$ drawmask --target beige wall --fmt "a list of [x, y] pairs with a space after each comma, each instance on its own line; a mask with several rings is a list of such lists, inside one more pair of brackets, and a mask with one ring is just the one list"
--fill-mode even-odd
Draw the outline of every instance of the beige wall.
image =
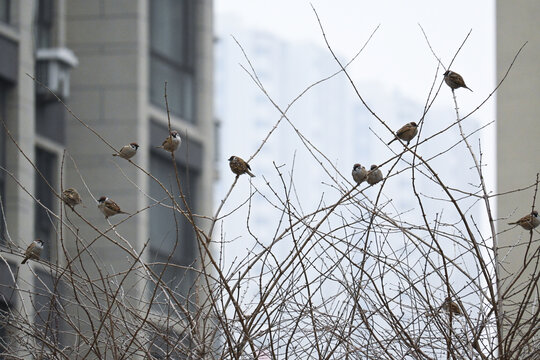
[[[524, 42], [528, 42], [497, 94], [497, 192], [502, 193], [515, 189], [524, 188], [533, 184], [540, 169], [540, 83], [540, 0], [520, 0], [516, 1], [498, 0], [496, 9], [497, 39], [497, 82], [503, 77], [518, 50]], [[501, 282], [501, 292], [505, 291], [511, 286], [514, 290], [520, 287], [524, 281], [530, 278], [538, 260], [533, 260], [531, 265], [516, 283], [511, 285], [510, 281], [522, 267], [525, 252], [530, 236], [529, 232], [517, 227], [502, 233], [498, 239], [499, 250], [498, 257]], [[506, 217], [515, 220], [530, 212], [534, 194], [534, 187], [526, 190], [498, 197], [497, 202], [498, 217], [504, 219], [499, 222], [499, 231], [503, 231], [512, 227], [507, 225]], [[503, 299], [503, 312], [507, 319], [513, 319], [515, 307], [510, 304], [523, 298], [524, 292], [519, 292], [513, 297]], [[539, 233], [535, 231], [532, 245], [528, 251], [528, 260], [538, 248]], [[527, 308], [530, 311], [536, 311], [538, 304], [538, 292], [534, 293]], [[536, 210], [540, 208], [540, 195], [536, 201]]]
[[[149, 47], [148, 30], [149, 8], [147, 0], [120, 1], [116, 0], [93, 1], [83, 0], [66, 0], [66, 44], [79, 58], [79, 65], [72, 73], [70, 105], [74, 113], [95, 130], [116, 149], [135, 140], [141, 147], [133, 160], [143, 168], [150, 169], [150, 148], [158, 144], [150, 144], [150, 120], [167, 125], [167, 112], [149, 104]], [[119, 204], [122, 209], [131, 213], [144, 208], [149, 202], [143, 193], [148, 193], [150, 178], [126, 161], [111, 156], [112, 150], [75, 119], [70, 118], [68, 122], [67, 145], [71, 155], [76, 159], [78, 168], [96, 199], [103, 195], [109, 196]], [[187, 130], [191, 139], [195, 139], [203, 145], [204, 155], [200, 179], [197, 209], [201, 214], [210, 215], [212, 210], [212, 191], [214, 178], [213, 153], [213, 101], [212, 64], [213, 44], [212, 1], [195, 1], [199, 8], [196, 29], [196, 103], [197, 125], [190, 124], [172, 115], [171, 126], [182, 134]], [[115, 273], [127, 270], [134, 260], [108, 240], [102, 238], [92, 245], [92, 251], [104, 266], [101, 271]], [[118, 231], [138, 253], [149, 238], [149, 211], [144, 211], [117, 227]], [[87, 208], [78, 210], [102, 231], [109, 226], [97, 209], [95, 200], [89, 195], [73, 165], [68, 161], [64, 187], [74, 187], [82, 191]], [[122, 285], [133, 296], [132, 305], [137, 297], [144, 296], [147, 284], [135, 275]], [[82, 239], [91, 239], [96, 236], [97, 232], [78, 220]], [[111, 223], [118, 223], [124, 216], [110, 217]], [[70, 251], [75, 254], [77, 244], [73, 240]], [[121, 244], [122, 239], [111, 232], [111, 236]], [[86, 256], [87, 268], [92, 269], [91, 261]], [[131, 179], [136, 185], [130, 184], [124, 177]], [[99, 269], [93, 268], [97, 277]]]

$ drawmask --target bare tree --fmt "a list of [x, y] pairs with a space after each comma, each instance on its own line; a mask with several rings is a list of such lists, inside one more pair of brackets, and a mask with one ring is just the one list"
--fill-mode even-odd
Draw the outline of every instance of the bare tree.
[[[466, 122], [492, 96], [504, 80], [471, 113], [460, 115], [457, 92], [453, 91], [455, 121], [432, 133], [424, 129], [434, 100], [445, 95], [440, 70], [446, 68], [423, 33], [436, 62], [432, 85], [418, 120], [418, 135], [409, 143], [398, 140], [402, 148], [378, 165], [385, 177], [379, 185], [354, 184], [348, 169], [339, 168], [298, 128], [288, 114], [299, 98], [309, 95], [310, 89], [338, 74], [343, 74], [365, 108], [386, 132], [369, 134], [382, 140], [394, 137], [394, 132], [363, 97], [362, 91], [348, 74], [348, 65], [360, 55], [365, 46], [345, 65], [338, 59], [327, 39], [321, 21], [315, 12], [325, 42], [340, 71], [307, 87], [284, 109], [272, 99], [239, 42], [247, 63], [245, 71], [276, 110], [278, 118], [248, 162], [255, 158], [280, 126], [297, 135], [314, 164], [324, 170], [327, 193], [314, 208], [304, 205], [297, 193], [293, 166], [273, 164], [278, 182], [250, 183], [250, 193], [241, 204], [228, 204], [232, 191], [245, 184], [237, 174], [212, 215], [193, 213], [172, 152], [170, 161], [176, 175], [175, 184], [166, 184], [131, 160], [126, 160], [161, 188], [162, 199], [147, 196], [150, 205], [126, 217], [130, 219], [152, 207], [165, 207], [175, 216], [176, 226], [187, 219], [197, 240], [199, 261], [184, 267], [171, 261], [151, 262], [144, 256], [148, 243], [136, 250], [117, 228], [123, 221], [110, 221], [108, 229], [99, 228], [75, 209], [62, 205], [58, 213], [47, 208], [29, 193], [36, 203], [44, 207], [56, 228], [59, 252], [65, 263], [41, 261], [34, 274], [39, 284], [33, 287], [31, 279], [18, 277], [18, 268], [10, 268], [12, 297], [31, 296], [32, 301], [1, 312], [12, 340], [2, 345], [4, 358], [23, 353], [40, 358], [87, 358], [284, 359], [288, 358], [353, 359], [536, 359], [540, 356], [538, 290], [538, 233], [533, 229], [513, 245], [527, 249], [520, 272], [509, 275], [504, 271], [504, 258], [509, 249], [500, 249], [497, 239], [501, 232], [512, 231], [493, 214], [492, 203], [498, 196], [487, 187], [483, 172], [482, 147], [473, 143], [475, 134], [490, 124], [466, 131]], [[437, 167], [437, 159], [453, 153], [459, 147], [467, 150], [476, 176], [474, 184], [466, 188], [452, 187]], [[249, 224], [253, 196], [261, 196], [276, 215], [273, 233], [261, 239]], [[410, 177], [409, 190], [417, 201], [414, 209], [398, 209], [392, 201], [393, 194], [384, 194], [387, 182], [396, 177]], [[99, 240], [119, 249], [130, 262], [126, 270], [116, 272], [104, 265], [94, 247]], [[228, 246], [243, 239], [229, 238], [223, 228], [244, 226], [250, 238], [244, 254], [231, 260], [225, 259]], [[433, 154], [423, 153], [424, 145], [452, 133], [458, 135], [452, 144]], [[190, 287], [172, 287], [167, 276], [195, 276]], [[527, 188], [512, 190], [530, 192], [534, 211], [539, 180], [537, 175]], [[244, 224], [227, 224], [232, 214], [247, 208], [247, 218]], [[68, 112], [115, 152], [115, 148], [65, 105]], [[94, 238], [81, 237], [74, 217], [95, 232]], [[144, 297], [133, 292], [132, 286], [141, 280], [150, 284]], [[8, 247], [2, 251], [20, 255], [25, 251], [8, 241]], [[48, 186], [60, 203], [64, 184], [58, 189]], [[61, 164], [68, 160], [77, 169], [77, 161], [66, 152]], [[68, 251], [66, 241], [75, 241], [77, 252]], [[2, 169], [12, 180], [23, 186], [8, 169]], [[6, 126], [8, 137], [18, 145]], [[49, 277], [37, 276], [45, 269]]]

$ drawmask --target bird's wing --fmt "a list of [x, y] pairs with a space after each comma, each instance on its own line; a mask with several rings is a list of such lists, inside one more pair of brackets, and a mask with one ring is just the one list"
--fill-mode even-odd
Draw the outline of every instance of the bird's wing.
[[517, 223], [521, 224], [526, 223], [530, 221], [530, 217], [531, 216], [527, 215], [523, 217], [518, 220]]
[[455, 73], [451, 73], [450, 76], [455, 82], [459, 84], [463, 84], [464, 86], [464, 81], [461, 75], [457, 73], [453, 72]]
[[105, 204], [107, 208], [115, 212], [119, 212], [121, 211], [119, 206], [113, 201], [112, 200], [108, 200]]
[[33, 244], [30, 244], [27, 248], [25, 252], [25, 257], [29, 257], [32, 253], [35, 246], [36, 246], [35, 243], [31, 243]]
[[404, 126], [400, 128], [396, 133], [397, 136], [399, 137], [405, 133], [405, 132], [409, 130], [409, 127], [408, 126]]

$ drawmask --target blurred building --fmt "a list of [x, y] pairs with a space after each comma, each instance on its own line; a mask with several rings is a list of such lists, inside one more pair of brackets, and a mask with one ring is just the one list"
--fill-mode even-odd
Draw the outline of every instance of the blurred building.
[[[239, 19], [231, 16], [220, 18], [219, 39], [216, 49], [216, 106], [216, 112], [223, 122], [221, 128], [221, 147], [224, 152], [219, 162], [221, 174], [218, 194], [225, 194], [235, 176], [230, 172], [226, 159], [234, 154], [248, 160], [281, 117], [280, 111], [274, 106], [240, 65], [249, 69], [239, 46], [230, 35], [234, 35], [246, 52], [268, 94], [282, 110], [286, 109], [300, 93], [323, 77], [331, 75], [337, 71], [337, 65], [325, 49], [310, 43], [292, 42], [261, 31], [254, 31], [245, 27]], [[349, 174], [355, 162], [368, 161], [370, 142], [355, 140], [367, 126], [369, 116], [355, 99], [348, 83], [341, 77], [336, 77], [311, 88], [291, 106], [286, 114], [297, 129], [323, 153], [345, 173]], [[261, 182], [269, 181], [274, 184], [280, 181], [276, 167], [284, 165], [285, 177], [288, 178], [292, 169], [295, 180], [299, 185], [296, 195], [304, 206], [315, 207], [320, 200], [322, 181], [326, 181], [328, 176], [320, 166], [314, 166], [314, 160], [291, 125], [284, 118], [257, 156], [250, 164], [257, 177], [252, 180], [259, 191], [271, 197], [270, 192]], [[255, 232], [262, 235], [272, 233], [280, 212], [272, 207], [261, 196], [253, 196], [253, 211], [250, 215], [251, 223]], [[233, 192], [231, 204], [237, 204], [249, 194], [249, 186], [243, 186], [247, 179], [240, 178], [241, 185]], [[246, 217], [242, 211], [232, 215], [238, 217], [237, 222]], [[229, 229], [235, 233], [242, 232], [242, 228]]]
[[[540, 14], [540, 2], [533, 0], [523, 0], [518, 2], [496, 1], [496, 42], [497, 82], [502, 80], [520, 47], [527, 41], [527, 44], [517, 59], [508, 76], [497, 92], [497, 193], [502, 194], [514, 190], [528, 188], [524, 191], [513, 192], [497, 197], [497, 218], [509, 219], [503, 222], [499, 231], [510, 228], [505, 222], [514, 221], [531, 212], [533, 201], [536, 195], [535, 209], [539, 210], [540, 194], [536, 194], [534, 184], [540, 171], [540, 163], [536, 155], [540, 153], [540, 128], [539, 124], [540, 104], [538, 97], [540, 93], [540, 65], [538, 61], [540, 54], [540, 25], [537, 19]], [[516, 319], [521, 318], [517, 328], [524, 334], [538, 331], [538, 321], [530, 322], [531, 318], [538, 319], [539, 293], [538, 278], [539, 252], [538, 233], [534, 232], [530, 243], [530, 232], [518, 227], [501, 234], [497, 239], [500, 287], [499, 294], [502, 298], [502, 315], [506, 324], [512, 324]], [[514, 341], [521, 341], [520, 335]], [[528, 264], [523, 271], [523, 263]], [[517, 312], [521, 308], [525, 313]]]
[[[219, 39], [216, 49], [216, 110], [223, 123], [221, 128], [223, 157], [219, 163], [221, 173], [217, 194], [225, 194], [234, 178], [225, 159], [232, 155], [238, 155], [248, 160], [282, 116], [244, 69], [250, 70], [236, 39], [246, 53], [267, 93], [282, 110], [293, 104], [287, 112], [291, 125], [283, 120], [250, 164], [257, 177], [251, 179], [254, 188], [247, 187], [247, 178], [240, 178], [240, 184], [231, 195], [231, 209], [241, 203], [256, 190], [268, 198], [274, 197], [264, 184], [268, 181], [273, 186], [281, 182], [275, 166], [280, 166], [285, 179], [294, 177], [295, 189], [291, 201], [308, 214], [318, 207], [324, 195], [324, 201], [334, 201], [331, 176], [346, 188], [350, 186], [352, 165], [359, 162], [368, 169], [373, 164], [380, 164], [392, 155], [385, 143], [390, 139], [388, 132], [366, 109], [343, 74], [326, 79], [340, 69], [326, 47], [299, 41], [290, 41], [262, 31], [253, 31], [233, 16], [221, 17], [216, 28]], [[458, 129], [449, 129], [447, 135], [422, 145], [421, 152], [426, 158], [437, 157], [434, 163], [440, 175], [450, 186], [475, 191], [470, 184], [476, 181], [472, 160], [464, 147], [438, 156], [442, 149], [451, 148], [459, 134]], [[386, 89], [379, 83], [357, 83], [360, 92], [371, 108], [393, 128], [397, 129], [407, 122], [418, 121], [422, 114], [423, 105], [412, 100], [403, 93]], [[410, 169], [386, 182], [380, 203], [391, 201], [393, 209], [386, 209], [391, 215], [393, 210], [400, 212], [400, 220], [416, 221], [418, 213], [410, 210], [417, 208], [417, 200], [411, 188]], [[281, 212], [268, 204], [267, 200], [255, 193], [250, 199], [250, 231], [264, 243], [268, 234], [273, 234], [280, 222]], [[441, 106], [433, 106], [425, 118], [424, 135], [435, 133], [454, 121], [454, 113]], [[429, 178], [419, 176], [417, 181], [427, 194], [438, 189]], [[429, 213], [439, 213], [444, 203], [423, 198]], [[234, 213], [232, 224], [245, 223], [248, 207]], [[246, 235], [246, 228], [237, 226], [227, 230], [229, 238]], [[314, 157], [322, 158], [321, 153], [335, 166], [343, 178], [324, 160], [324, 169]], [[392, 172], [408, 169], [409, 153]], [[373, 199], [377, 196], [378, 187], [365, 189], [365, 197]], [[470, 119], [464, 126], [468, 131], [479, 127], [477, 119]], [[249, 247], [250, 236], [244, 236], [237, 252]], [[450, 223], [458, 220], [448, 213], [444, 219]], [[445, 88], [442, 96], [450, 100], [451, 92]], [[311, 143], [304, 143], [293, 126]], [[312, 148], [313, 156], [306, 148]], [[392, 149], [399, 148], [394, 142]], [[300, 98], [295, 98], [308, 89]], [[476, 216], [480, 215], [475, 211], [471, 211]]]
[[[147, 263], [157, 263], [151, 267], [172, 289], [188, 296], [196, 275], [185, 267], [199, 267], [197, 240], [189, 223], [167, 206], [166, 192], [146, 174], [125, 160], [110, 155], [131, 141], [141, 145], [133, 161], [150, 172], [181, 201], [170, 154], [156, 147], [168, 136], [168, 118], [164, 98], [165, 81], [167, 86], [171, 128], [180, 131], [183, 142], [175, 157], [184, 196], [195, 214], [211, 214], [215, 151], [213, 107], [213, 37], [212, 0], [93, 1], [83, 0], [0, 0], [0, 117], [7, 127], [0, 126], [0, 190], [3, 213], [3, 241], [0, 309], [24, 315], [38, 325], [43, 324], [43, 339], [73, 343], [73, 339], [64, 340], [62, 334], [75, 333], [66, 322], [53, 329], [47, 324], [51, 317], [49, 304], [54, 293], [73, 290], [56, 284], [57, 273], [36, 262], [19, 267], [22, 251], [38, 236], [46, 242], [43, 260], [64, 267], [68, 257], [73, 265], [92, 279], [128, 271], [134, 260], [126, 252], [138, 253], [145, 249], [141, 259]], [[109, 232], [110, 237], [126, 246], [125, 251], [95, 230], [110, 227], [96, 206], [96, 199], [103, 195], [112, 198], [126, 211], [135, 215]], [[126, 297], [142, 310], [146, 307], [148, 295], [153, 293], [153, 283], [131, 275], [122, 282]], [[62, 206], [57, 194], [68, 186], [78, 189], [86, 206], [77, 208], [84, 220]], [[11, 352], [18, 345], [24, 357], [24, 343], [11, 341], [18, 335], [4, 326], [0, 330], [1, 344]], [[72, 114], [45, 88], [38, 85], [27, 74], [34, 75], [58, 95], [71, 109]], [[71, 231], [59, 225], [58, 216], [69, 216]], [[30, 291], [14, 295], [15, 274], [19, 266], [17, 285]], [[167, 308], [154, 302], [152, 309], [158, 318]], [[123, 221], [122, 215], [110, 219], [113, 224]], [[80, 326], [81, 331], [92, 331], [84, 322]], [[175, 263], [175, 268], [164, 268], [165, 263]], [[66, 311], [78, 312], [82, 309], [66, 307]], [[81, 253], [81, 246], [92, 245]]]

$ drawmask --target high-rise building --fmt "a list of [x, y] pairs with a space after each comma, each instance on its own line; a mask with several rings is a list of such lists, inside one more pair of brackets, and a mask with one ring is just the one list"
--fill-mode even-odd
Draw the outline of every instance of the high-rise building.
[[[189, 348], [190, 339], [183, 329], [178, 308], [171, 308], [170, 294], [178, 295], [178, 305], [189, 313], [198, 301], [193, 296], [196, 272], [201, 266], [197, 239], [190, 222], [181, 212], [188, 207], [195, 214], [210, 215], [212, 210], [212, 190], [215, 177], [215, 123], [213, 115], [213, 0], [98, 0], [0, 0], [0, 117], [5, 125], [0, 124], [0, 190], [2, 215], [0, 308], [4, 314], [0, 328], [1, 345], [7, 353], [26, 356], [34, 349], [40, 348], [44, 357], [56, 348], [94, 358], [119, 351], [150, 355], [161, 358], [178, 356], [179, 345]], [[19, 267], [25, 247], [38, 237], [45, 241], [42, 261]], [[106, 220], [96, 206], [100, 196], [110, 197], [131, 215], [119, 215]], [[77, 215], [61, 203], [59, 196], [61, 189], [76, 188], [82, 196], [84, 207], [76, 207]], [[182, 136], [182, 144], [172, 160], [170, 152], [157, 148], [169, 134], [169, 125]], [[111, 154], [132, 141], [140, 146], [132, 163]], [[118, 323], [102, 324], [104, 313], [118, 313]], [[13, 319], [23, 319], [29, 327], [14, 325]], [[204, 228], [206, 224], [195, 216], [193, 222]], [[150, 317], [154, 325], [152, 332], [145, 321]], [[175, 210], [168, 191], [180, 206]], [[165, 83], [167, 87], [168, 113], [165, 104]], [[53, 92], [34, 81], [33, 76]], [[37, 334], [30, 341], [26, 333]], [[129, 343], [130, 334], [138, 338]]]

